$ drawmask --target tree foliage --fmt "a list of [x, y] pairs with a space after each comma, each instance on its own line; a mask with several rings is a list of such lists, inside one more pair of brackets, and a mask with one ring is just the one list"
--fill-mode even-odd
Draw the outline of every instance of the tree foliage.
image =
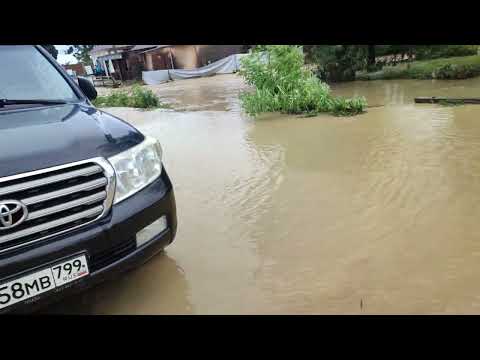
[[56, 49], [54, 45], [43, 45], [44, 49], [45, 48], [56, 60], [58, 55], [58, 50]]
[[366, 68], [368, 63], [368, 45], [310, 45], [305, 47], [307, 61], [316, 67], [316, 75], [326, 82], [350, 81], [355, 79], [355, 72]]
[[306, 60], [316, 68], [316, 74], [323, 80], [328, 82], [347, 81], [354, 80], [358, 71], [366, 70], [370, 72], [380, 70], [385, 66], [395, 65], [401, 62], [407, 62], [415, 60], [424, 60], [476, 55], [478, 51], [478, 45], [398, 45], [305, 45]]
[[69, 54], [73, 54], [73, 55], [77, 60], [79, 62], [85, 65], [92, 65], [92, 61], [89, 55], [89, 53], [93, 48], [96, 45], [73, 45], [68, 48], [68, 49], [66, 53]]

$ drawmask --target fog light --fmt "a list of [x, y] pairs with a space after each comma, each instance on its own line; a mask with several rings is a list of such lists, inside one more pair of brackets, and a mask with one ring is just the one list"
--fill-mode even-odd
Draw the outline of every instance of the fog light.
[[164, 231], [167, 227], [167, 223], [166, 216], [162, 216], [161, 218], [155, 221], [151, 224], [139, 231], [136, 236], [136, 242], [137, 248], [143, 245], [153, 239], [157, 235]]

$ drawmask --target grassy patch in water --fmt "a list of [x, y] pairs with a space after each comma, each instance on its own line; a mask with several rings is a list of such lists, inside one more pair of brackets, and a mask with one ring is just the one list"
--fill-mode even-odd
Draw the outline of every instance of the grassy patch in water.
[[439, 105], [444, 106], [458, 106], [463, 105], [466, 103], [462, 100], [458, 99], [459, 100], [442, 100], [438, 102]]
[[357, 73], [356, 80], [370, 80], [393, 79], [462, 79], [480, 76], [480, 55], [473, 56], [467, 56], [444, 58], [420, 61], [416, 61], [409, 63], [405, 63], [394, 66], [386, 66], [380, 71], [369, 73]]
[[262, 113], [273, 112], [292, 114], [302, 114], [311, 116], [321, 113], [330, 113], [343, 116], [363, 113], [367, 104], [365, 98], [346, 99], [332, 96], [328, 85], [323, 82], [304, 66], [304, 56], [301, 48], [297, 46], [279, 45], [264, 46], [242, 59], [242, 68], [240, 72], [248, 84], [254, 86], [254, 92], [247, 91], [241, 94], [242, 107], [250, 115], [255, 116]]
[[168, 108], [168, 104], [161, 103], [157, 95], [150, 90], [142, 87], [138, 85], [134, 85], [130, 90], [114, 90], [111, 94], [104, 96], [98, 96], [93, 102], [94, 105], [98, 107], [128, 107], [145, 109], [164, 108]]

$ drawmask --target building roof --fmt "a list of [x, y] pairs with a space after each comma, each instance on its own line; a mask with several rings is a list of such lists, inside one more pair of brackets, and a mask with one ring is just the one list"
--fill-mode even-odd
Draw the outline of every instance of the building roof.
[[131, 49], [129, 50], [133, 51], [142, 50], [156, 47], [159, 45], [136, 45]]
[[95, 45], [93, 49], [90, 52], [90, 54], [99, 52], [103, 51], [112, 50], [123, 50], [128, 47], [133, 46], [131, 45]]
[[130, 51], [140, 51], [141, 49], [141, 53], [142, 53], [162, 48], [171, 46], [173, 45], [95, 45], [93, 49], [90, 52], [91, 55], [93, 55], [100, 52], [114, 50], [119, 50], [119, 52]]
[[174, 46], [172, 45], [156, 45], [155, 47], [147, 49], [141, 52], [142, 53], [144, 53], [152, 51], [163, 48], [168, 47]]

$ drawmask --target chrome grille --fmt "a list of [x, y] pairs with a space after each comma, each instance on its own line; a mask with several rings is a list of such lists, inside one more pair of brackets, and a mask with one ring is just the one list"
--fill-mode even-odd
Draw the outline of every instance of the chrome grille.
[[22, 202], [28, 210], [28, 214], [25, 220], [17, 226], [6, 229], [0, 228], [0, 253], [18, 248], [78, 228], [94, 221], [106, 213], [110, 209], [113, 200], [115, 181], [114, 172], [110, 164], [102, 158], [90, 159], [92, 160], [78, 162], [24, 174], [17, 175], [0, 179], [0, 204], [4, 201], [16, 200]]

